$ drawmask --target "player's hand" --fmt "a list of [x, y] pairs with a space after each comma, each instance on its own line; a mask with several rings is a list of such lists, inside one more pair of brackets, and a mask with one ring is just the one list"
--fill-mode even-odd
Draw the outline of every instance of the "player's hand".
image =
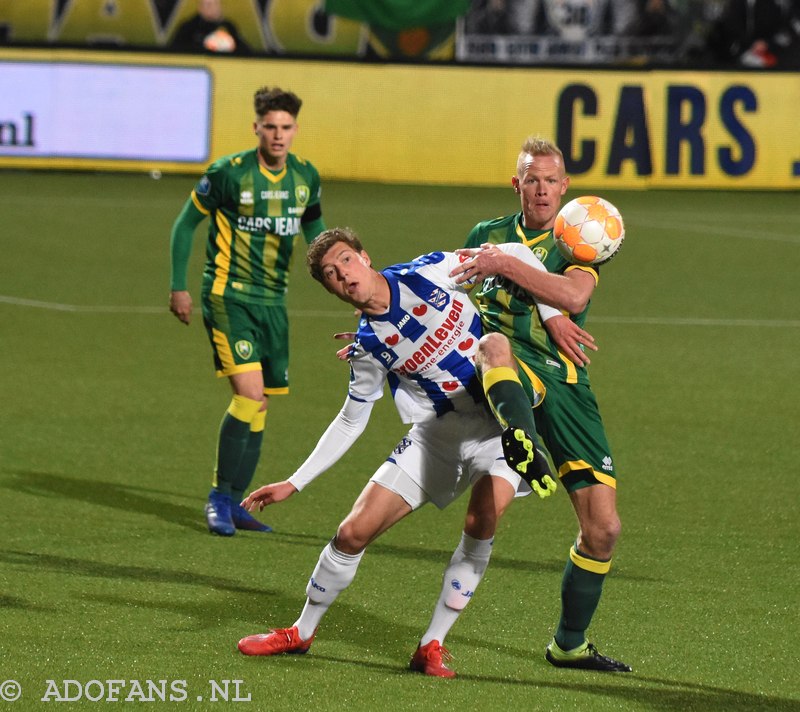
[[[503, 274], [504, 263], [508, 256], [496, 246], [485, 242], [479, 249], [467, 248], [456, 250], [456, 254], [460, 255], [462, 259], [461, 265], [450, 272], [450, 277], [456, 277], [456, 284], [475, 283], [482, 282], [488, 275]], [[472, 257], [465, 261], [464, 257]]]
[[169, 307], [170, 311], [182, 322], [187, 325], [190, 323], [192, 310], [192, 299], [190, 293], [184, 290], [179, 290], [170, 292]]
[[283, 501], [298, 491], [288, 480], [283, 481], [266, 485], [252, 492], [241, 502], [241, 506], [250, 512], [257, 511], [262, 511], [267, 505]]
[[593, 335], [577, 326], [568, 316], [554, 316], [544, 322], [545, 327], [559, 350], [577, 366], [585, 366], [592, 363], [583, 349], [598, 350]]
[[354, 346], [353, 340], [354, 341], [356, 334], [355, 332], [339, 332], [334, 334], [334, 339], [347, 340], [351, 342], [346, 346], [336, 352], [337, 358], [342, 361], [348, 361], [352, 355], [352, 350]]
[[541, 477], [533, 479], [530, 483], [531, 488], [539, 497], [543, 499], [555, 493], [557, 489], [557, 484], [550, 474], [546, 474]]

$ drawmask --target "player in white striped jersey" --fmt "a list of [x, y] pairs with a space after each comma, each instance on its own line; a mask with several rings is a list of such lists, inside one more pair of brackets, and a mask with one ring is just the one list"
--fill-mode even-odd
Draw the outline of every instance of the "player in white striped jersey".
[[[462, 538], [445, 571], [442, 590], [429, 627], [410, 663], [411, 670], [449, 678], [456, 674], [444, 664], [449, 655], [441, 643], [472, 596], [488, 564], [497, 522], [516, 494], [530, 493], [530, 489], [504, 461], [498, 424], [487, 408], [473, 365], [480, 333], [480, 319], [462, 286], [448, 275], [462, 260], [457, 254], [438, 252], [377, 272], [354, 232], [339, 228], [325, 231], [308, 247], [307, 260], [311, 274], [335, 295], [363, 312], [350, 361], [351, 375], [346, 402], [309, 457], [289, 479], [254, 490], [242, 504], [251, 511], [288, 498], [334, 464], [364, 431], [373, 405], [388, 384], [400, 417], [412, 427], [369, 481], [332, 539], [322, 552], [306, 588], [307, 599], [301, 615], [292, 626], [239, 640], [239, 651], [250, 656], [307, 652], [321, 619], [340, 592], [352, 582], [366, 546], [395, 523], [430, 500], [441, 509], [473, 485]], [[558, 320], [571, 330], [562, 338], [582, 339], [587, 335], [549, 306], [539, 305], [542, 318]], [[524, 246], [518, 256], [545, 269]], [[519, 244], [507, 247], [517, 255]], [[552, 491], [540, 488], [541, 497]]]

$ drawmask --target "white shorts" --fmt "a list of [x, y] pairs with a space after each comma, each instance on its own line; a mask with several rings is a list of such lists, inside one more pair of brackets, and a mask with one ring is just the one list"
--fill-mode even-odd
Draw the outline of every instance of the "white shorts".
[[491, 414], [477, 411], [466, 414], [451, 412], [434, 420], [414, 425], [371, 479], [402, 497], [415, 510], [430, 500], [441, 510], [456, 499], [472, 484], [485, 475], [501, 477], [510, 483], [520, 497], [531, 493], [530, 487], [506, 464], [502, 450], [500, 427]]

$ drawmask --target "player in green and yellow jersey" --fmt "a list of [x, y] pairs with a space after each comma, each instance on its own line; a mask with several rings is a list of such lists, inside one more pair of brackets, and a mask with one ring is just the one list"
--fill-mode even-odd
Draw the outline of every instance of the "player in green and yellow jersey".
[[253, 128], [259, 144], [253, 149], [221, 158], [212, 164], [196, 185], [173, 226], [171, 238], [171, 281], [170, 310], [182, 322], [189, 325], [193, 301], [187, 289], [187, 271], [195, 228], [206, 216], [210, 218], [201, 293], [202, 315], [212, 348], [217, 377], [228, 377], [234, 395], [220, 426], [216, 465], [205, 514], [210, 532], [229, 537], [238, 529], [271, 531], [239, 505], [252, 479], [260, 455], [269, 396], [288, 393], [288, 321], [285, 301], [291, 260], [296, 238], [300, 235], [309, 243], [326, 228], [321, 213], [319, 174], [311, 163], [289, 152], [298, 130], [297, 117], [303, 102], [294, 93], [264, 86], [254, 94], [255, 119]]
[[[473, 249], [475, 256], [453, 272], [462, 274], [461, 280], [483, 281], [476, 295], [484, 330], [476, 360], [489, 401], [503, 427], [519, 435], [518, 441], [532, 447], [537, 432], [545, 442], [576, 513], [579, 525], [578, 537], [570, 550], [562, 581], [562, 616], [546, 653], [547, 660], [556, 666], [620, 672], [632, 669], [628, 665], [599, 654], [584, 635], [597, 607], [621, 526], [616, 507], [616, 473], [601, 418], [586, 369], [589, 360], [581, 349], [566, 354], [559, 350], [541, 324], [532, 296], [565, 312], [582, 329], [593, 292], [599, 280], [599, 267], [574, 265], [565, 260], [554, 244], [552, 227], [569, 184], [561, 151], [551, 142], [533, 136], [523, 144], [512, 185], [521, 200], [521, 212], [478, 224], [470, 233], [465, 247]], [[491, 245], [507, 242], [524, 243], [544, 264], [548, 272], [535, 270]], [[587, 333], [582, 347], [596, 348]]]

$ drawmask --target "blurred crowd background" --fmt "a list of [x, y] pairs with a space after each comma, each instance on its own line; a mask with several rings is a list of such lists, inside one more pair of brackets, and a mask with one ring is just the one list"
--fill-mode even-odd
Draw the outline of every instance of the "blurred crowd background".
[[743, 68], [781, 70], [800, 70], [800, 0], [215, 0], [7, 0], [0, 4], [0, 43], [11, 47], [69, 46], [245, 55], [330, 56], [379, 61], [520, 65], [636, 65], [707, 69]]

